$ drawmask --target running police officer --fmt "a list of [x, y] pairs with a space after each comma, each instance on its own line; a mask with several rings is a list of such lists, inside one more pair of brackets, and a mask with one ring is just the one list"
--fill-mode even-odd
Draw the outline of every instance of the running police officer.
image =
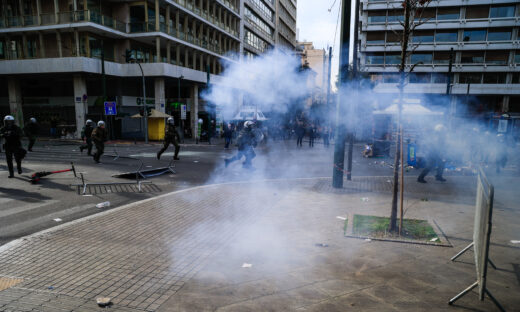
[[103, 121], [99, 121], [96, 128], [92, 131], [91, 137], [93, 142], [96, 147], [96, 152], [93, 156], [94, 160], [96, 163], [100, 163], [100, 158], [104, 152], [104, 144], [107, 140], [108, 136], [108, 132], [105, 128], [105, 122]]
[[85, 144], [81, 144], [80, 148], [81, 154], [85, 148], [86, 150], [87, 148], [88, 155], [91, 156], [93, 155], [91, 154], [93, 145], [92, 142], [92, 138], [91, 136], [94, 129], [93, 122], [93, 121], [89, 119], [86, 121], [86, 125], [82, 128], [81, 136], [82, 140], [85, 140]]
[[21, 161], [25, 155], [26, 151], [22, 149], [21, 139], [23, 135], [22, 130], [15, 124], [15, 120], [13, 116], [7, 115], [4, 119], [4, 126], [0, 130], [0, 135], [4, 140], [4, 147], [9, 173], [9, 178], [14, 178], [13, 159], [14, 156], [17, 166], [17, 170], [20, 175], [22, 171]]
[[25, 135], [29, 138], [28, 151], [32, 152], [32, 148], [34, 145], [36, 141], [39, 130], [39, 127], [35, 118], [30, 118], [30, 122], [24, 127], [24, 131]]
[[174, 160], [179, 160], [178, 153], [179, 155], [180, 147], [178, 141], [179, 143], [180, 136], [175, 127], [174, 122], [174, 118], [170, 116], [167, 120], [167, 125], [165, 129], [165, 135], [163, 147], [157, 154], [157, 159], [161, 159], [160, 158], [162, 154], [168, 147], [171, 144], [175, 146], [175, 149]]

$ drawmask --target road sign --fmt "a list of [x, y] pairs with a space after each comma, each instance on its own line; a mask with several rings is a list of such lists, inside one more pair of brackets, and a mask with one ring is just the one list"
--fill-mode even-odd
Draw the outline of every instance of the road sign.
[[117, 115], [116, 104], [116, 102], [104, 102], [105, 114], [106, 115]]
[[181, 105], [181, 120], [186, 120], [187, 106], [188, 105], [182, 104]]

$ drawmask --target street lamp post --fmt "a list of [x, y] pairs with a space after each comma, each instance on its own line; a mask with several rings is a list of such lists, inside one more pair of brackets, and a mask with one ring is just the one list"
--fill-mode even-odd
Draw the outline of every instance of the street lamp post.
[[143, 99], [143, 103], [144, 111], [143, 109], [144, 121], [145, 139], [145, 143], [148, 144], [148, 116], [146, 98], [145, 79], [144, 72], [140, 63], [139, 62], [135, 62], [138, 64], [142, 74], [142, 81]]
[[182, 74], [178, 79], [178, 105], [181, 105], [181, 115], [180, 122], [181, 124], [182, 136], [184, 142], [184, 121], [182, 118], [182, 104], [180, 99], [181, 97], [181, 81], [184, 77]]

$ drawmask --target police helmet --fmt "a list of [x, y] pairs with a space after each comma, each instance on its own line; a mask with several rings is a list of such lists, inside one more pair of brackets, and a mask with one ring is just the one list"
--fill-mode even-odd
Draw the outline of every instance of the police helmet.
[[15, 120], [13, 116], [9, 115], [7, 115], [4, 117], [4, 121], [13, 121]]
[[86, 122], [86, 125], [92, 125], [93, 121], [90, 119], [89, 118]]
[[174, 125], [175, 122], [173, 117], [169, 117], [167, 120], [168, 125], [169, 124]]
[[244, 128], [252, 128], [254, 126], [254, 122], [252, 121], [245, 121], [244, 124]]
[[104, 127], [105, 126], [105, 122], [101, 120], [102, 121], [98, 121], [97, 126], [100, 127]]
[[438, 132], [442, 132], [446, 131], [446, 127], [442, 124], [437, 124], [434, 128], [435, 131]]
[[32, 123], [36, 123], [36, 119], [34, 118], [30, 118], [30, 122]]

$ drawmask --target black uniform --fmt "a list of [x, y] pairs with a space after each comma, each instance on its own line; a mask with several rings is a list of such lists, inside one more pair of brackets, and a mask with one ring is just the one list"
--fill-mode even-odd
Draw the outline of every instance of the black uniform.
[[94, 129], [95, 128], [90, 125], [86, 125], [82, 128], [81, 137], [81, 138], [86, 140], [86, 143], [80, 146], [80, 150], [81, 152], [85, 149], [87, 149], [89, 157], [91, 154], [93, 145], [92, 142], [92, 138], [91, 136]]
[[96, 147], [96, 152], [93, 157], [96, 163], [99, 163], [100, 158], [104, 152], [104, 144], [107, 140], [108, 134], [106, 128], [96, 127], [92, 132], [91, 136], [92, 140]]
[[39, 128], [38, 124], [34, 122], [31, 122], [24, 127], [24, 132], [27, 137], [28, 137], [29, 141], [28, 147], [28, 151], [32, 151], [32, 147], [34, 146], [39, 130]]
[[254, 157], [256, 157], [256, 153], [254, 152], [254, 148], [257, 144], [257, 139], [255, 133], [253, 129], [244, 127], [241, 131], [237, 139], [238, 149], [238, 153], [233, 157], [229, 159], [225, 159], [226, 167], [231, 163], [242, 158], [243, 155], [246, 158], [243, 164], [243, 168], [251, 168], [252, 164], [251, 162]]
[[168, 124], [165, 130], [165, 135], [163, 147], [157, 154], [157, 157], [159, 160], [163, 152], [167, 149], [170, 144], [174, 145], [175, 149], [174, 159], [179, 161], [178, 155], [180, 150], [180, 146], [178, 142], [180, 140], [180, 136], [177, 130], [173, 124]]
[[427, 182], [424, 179], [426, 176], [432, 169], [437, 168], [435, 178], [439, 181], [446, 181], [442, 176], [445, 164], [442, 155], [443, 148], [445, 144], [445, 137], [442, 133], [434, 132], [433, 136], [428, 144], [426, 162], [426, 166], [419, 176], [417, 181], [423, 183]]
[[22, 148], [21, 139], [23, 135], [22, 130], [16, 125], [12, 124], [4, 127], [0, 129], [0, 135], [4, 140], [4, 147], [9, 173], [9, 177], [14, 177], [13, 160], [13, 156], [17, 164], [17, 169], [19, 174], [23, 173], [22, 172], [21, 161], [25, 155], [26, 151]]

